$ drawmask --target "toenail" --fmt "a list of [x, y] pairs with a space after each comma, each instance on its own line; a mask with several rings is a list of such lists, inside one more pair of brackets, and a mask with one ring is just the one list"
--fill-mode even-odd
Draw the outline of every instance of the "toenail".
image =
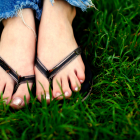
[[78, 91], [78, 87], [77, 88], [76, 86], [75, 91]]
[[59, 97], [61, 94], [62, 93], [56, 93], [56, 97]]
[[8, 100], [7, 99], [3, 99], [3, 103], [6, 104]]
[[80, 83], [83, 83], [83, 80], [80, 80]]
[[48, 92], [46, 95], [46, 100], [49, 100], [50, 98], [50, 96]]
[[14, 99], [13, 100], [11, 104], [17, 105], [21, 105], [23, 101], [21, 98], [18, 97]]
[[67, 90], [65, 93], [65, 96], [69, 96], [69, 92]]

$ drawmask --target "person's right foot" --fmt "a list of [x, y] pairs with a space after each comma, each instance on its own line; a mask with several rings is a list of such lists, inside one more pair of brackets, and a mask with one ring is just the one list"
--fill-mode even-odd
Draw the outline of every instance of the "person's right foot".
[[[39, 30], [39, 37], [38, 42], [37, 55], [40, 60], [48, 70], [51, 69], [57, 64], [61, 61], [74, 50], [78, 47], [78, 46], [75, 40], [72, 27], [72, 22], [74, 18], [76, 13], [76, 9], [67, 3], [63, 1], [57, 1], [56, 0], [52, 7], [52, 4], [48, 0], [44, 1], [43, 11]], [[83, 83], [85, 79], [85, 67], [82, 60], [80, 55], [67, 65], [67, 66], [57, 73], [53, 79], [53, 97], [58, 99], [62, 99], [62, 93], [60, 88], [57, 82], [58, 81], [62, 87], [62, 89], [66, 98], [69, 98], [72, 94], [72, 93], [71, 89], [76, 92], [78, 91], [78, 87], [81, 87], [81, 83]], [[42, 87], [40, 83], [42, 84], [46, 92], [46, 98], [48, 103], [50, 102], [49, 89], [49, 83], [48, 81], [37, 68], [35, 68], [36, 82], [36, 94], [39, 100], [41, 101], [41, 95], [45, 93], [44, 92]], [[71, 87], [69, 86], [69, 82], [70, 80]]]
[[[33, 32], [24, 25], [21, 18], [19, 17], [15, 17], [5, 20], [3, 20], [4, 28], [1, 36], [0, 49], [0, 57], [12, 68], [20, 75], [23, 76], [34, 75], [34, 67], [35, 47], [35, 37]], [[12, 100], [10, 106], [14, 108], [18, 109], [24, 106], [24, 96], [26, 96], [26, 100], [28, 104], [30, 97], [27, 87], [27, 84], [21, 84], [18, 88], [16, 92], [12, 95], [14, 89], [15, 81], [11, 78], [9, 74], [7, 74], [0, 66], [0, 93], [3, 93], [3, 98], [7, 104]], [[33, 12], [31, 9], [24, 9], [23, 11], [22, 9], [23, 17], [24, 17], [27, 24], [35, 29], [34, 17]], [[29, 83], [29, 87], [31, 88], [33, 83]]]

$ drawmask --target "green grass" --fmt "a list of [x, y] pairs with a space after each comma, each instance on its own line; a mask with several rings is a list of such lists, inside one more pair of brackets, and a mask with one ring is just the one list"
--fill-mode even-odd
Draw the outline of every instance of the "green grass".
[[116, 140], [121, 139], [126, 140], [131, 139], [136, 140], [140, 140], [140, 63], [140, 21], [140, 4], [139, 0], [94, 0], [94, 2], [99, 11], [92, 9], [88, 9], [88, 11], [83, 13], [81, 10], [77, 10], [77, 16], [73, 24], [76, 38], [78, 42], [82, 47], [87, 57], [93, 72], [93, 88], [92, 93], [88, 99], [83, 103], [79, 100], [77, 103], [77, 98], [81, 98], [79, 94], [74, 93], [76, 96], [62, 102], [58, 101], [54, 101], [48, 106], [43, 99], [41, 104], [30, 91], [31, 99], [30, 104], [21, 110], [17, 111], [3, 105], [2, 101], [0, 101], [0, 139], [5, 140], [10, 139], [29, 140], [39, 139], [43, 140], [46, 139], [51, 140], [64, 139], [78, 139], [83, 140], [87, 139], [100, 140]]

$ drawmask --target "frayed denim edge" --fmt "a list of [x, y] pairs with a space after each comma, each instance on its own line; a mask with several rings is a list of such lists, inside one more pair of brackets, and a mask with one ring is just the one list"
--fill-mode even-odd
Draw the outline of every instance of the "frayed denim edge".
[[[82, 11], [86, 11], [88, 7], [89, 8], [93, 7], [97, 10], [98, 10], [92, 2], [91, 0], [66, 0], [67, 2], [73, 6], [81, 8]], [[55, 0], [50, 0], [53, 5], [54, 1]]]
[[36, 10], [36, 18], [40, 20], [42, 12], [43, 11], [39, 9], [38, 5], [33, 2], [25, 1], [27, 2], [23, 2], [21, 3], [17, 2], [16, 6], [15, 4], [15, 9], [12, 11], [0, 14], [0, 21], [2, 21], [4, 19], [10, 18], [11, 16], [11, 18], [15, 16], [17, 16], [18, 11], [24, 8], [27, 8], [28, 7], [33, 9]]
[[[17, 5], [15, 5], [15, 9], [12, 11], [0, 14], [0, 22], [4, 19], [11, 18], [9, 17], [17, 16], [17, 12], [22, 9], [25, 8], [31, 8], [35, 10], [36, 10], [36, 18], [40, 20], [42, 12], [42, 9], [39, 9], [38, 5], [33, 2], [27, 1], [25, 2], [21, 2], [23, 3], [17, 2]], [[87, 7], [88, 8], [94, 7], [97, 11], [98, 10], [92, 2], [91, 0], [66, 0], [67, 2], [76, 7], [78, 7], [82, 9], [82, 11], [86, 11]], [[50, 0], [53, 5], [54, 1], [55, 0]]]

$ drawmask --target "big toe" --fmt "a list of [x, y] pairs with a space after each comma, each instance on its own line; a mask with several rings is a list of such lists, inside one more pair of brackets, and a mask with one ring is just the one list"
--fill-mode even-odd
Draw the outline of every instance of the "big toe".
[[[10, 82], [12, 83], [9, 82], [7, 83], [5, 83], [5, 91], [4, 89], [4, 85], [3, 83], [1, 87], [2, 89], [1, 90], [3, 93], [3, 99], [7, 105], [10, 101], [13, 93], [14, 87], [14, 82]], [[4, 91], [5, 92], [3, 92], [3, 91]]]
[[46, 76], [45, 78], [36, 68], [36, 94], [37, 98], [41, 103], [42, 97], [44, 100], [45, 98], [48, 104], [50, 103], [50, 99], [54, 100], [52, 99], [54, 98], [50, 96], [49, 89], [49, 83], [47, 79], [46, 80]]
[[[19, 86], [17, 90], [12, 97], [12, 101], [11, 101], [10, 105], [12, 108], [19, 109], [25, 106], [26, 102], [28, 104], [30, 99], [30, 95], [27, 87], [27, 84], [23, 84]], [[30, 90], [33, 84], [31, 83], [29, 83], [29, 86]]]

